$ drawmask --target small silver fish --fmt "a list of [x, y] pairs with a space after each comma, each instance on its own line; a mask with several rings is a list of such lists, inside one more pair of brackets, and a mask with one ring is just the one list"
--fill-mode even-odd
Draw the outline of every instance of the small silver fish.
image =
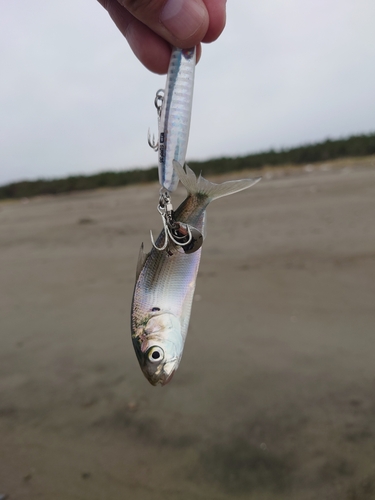
[[[170, 242], [166, 250], [161, 251], [154, 247], [148, 254], [144, 253], [142, 244], [138, 261], [136, 281], [133, 297], [131, 316], [131, 328], [133, 345], [142, 371], [152, 385], [164, 385], [170, 381], [180, 362], [187, 333], [202, 248], [192, 253], [186, 253], [182, 247]], [[260, 178], [229, 181], [219, 184], [212, 183], [202, 177], [197, 178], [194, 172], [186, 165], [185, 169], [175, 160], [173, 166], [180, 180], [187, 190], [188, 195], [175, 212], [175, 219], [196, 229], [205, 237], [205, 215], [208, 204], [215, 199], [232, 194], [250, 187], [260, 180]], [[165, 238], [164, 229], [158, 237], [156, 244], [161, 247]]]

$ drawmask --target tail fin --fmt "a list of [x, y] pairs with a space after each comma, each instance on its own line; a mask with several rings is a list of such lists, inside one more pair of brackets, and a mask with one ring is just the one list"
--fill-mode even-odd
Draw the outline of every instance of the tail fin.
[[262, 178], [260, 177], [253, 179], [247, 179], [228, 181], [218, 184], [213, 183], [203, 178], [201, 175], [197, 178], [194, 172], [190, 169], [188, 165], [185, 165], [185, 170], [177, 161], [173, 161], [173, 165], [181, 182], [190, 194], [196, 194], [205, 195], [211, 201], [246, 189], [252, 186]]

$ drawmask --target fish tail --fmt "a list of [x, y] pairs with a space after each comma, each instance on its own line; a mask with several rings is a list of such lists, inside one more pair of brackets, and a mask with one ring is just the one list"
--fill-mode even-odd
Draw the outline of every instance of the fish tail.
[[200, 175], [197, 177], [191, 168], [185, 164], [185, 168], [180, 165], [177, 161], [173, 161], [173, 165], [181, 182], [190, 194], [205, 196], [211, 201], [241, 191], [250, 187], [257, 183], [262, 178], [247, 179], [228, 181], [218, 184], [208, 181]]

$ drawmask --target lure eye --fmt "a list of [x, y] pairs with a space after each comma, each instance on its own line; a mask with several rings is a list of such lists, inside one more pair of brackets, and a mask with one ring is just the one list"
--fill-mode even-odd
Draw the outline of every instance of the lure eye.
[[164, 357], [164, 350], [159, 347], [154, 347], [150, 349], [148, 353], [148, 359], [153, 363], [161, 362]]

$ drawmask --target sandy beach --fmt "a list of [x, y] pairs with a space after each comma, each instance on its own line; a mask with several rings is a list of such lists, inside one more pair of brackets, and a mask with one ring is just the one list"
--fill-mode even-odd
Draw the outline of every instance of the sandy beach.
[[[0, 203], [0, 494], [12, 500], [228, 500], [367, 500], [375, 498], [375, 157], [294, 168], [263, 169], [263, 180], [249, 190], [214, 202], [208, 207], [208, 224], [189, 332], [181, 365], [169, 386], [152, 388], [141, 372], [130, 341], [130, 307], [140, 242], [150, 249], [149, 228], [156, 234], [162, 227], [156, 210], [159, 185], [154, 184]], [[230, 178], [256, 176], [253, 170], [213, 179], [218, 182]], [[186, 191], [180, 187], [175, 199], [183, 200]]]

